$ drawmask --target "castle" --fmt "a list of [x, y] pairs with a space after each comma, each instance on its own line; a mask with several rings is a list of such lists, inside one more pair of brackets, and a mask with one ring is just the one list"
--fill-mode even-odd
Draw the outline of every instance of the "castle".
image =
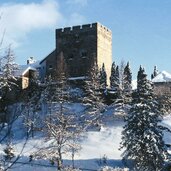
[[98, 67], [101, 68], [103, 63], [105, 64], [106, 71], [109, 81], [110, 72], [112, 61], [112, 32], [106, 27], [98, 23], [91, 23], [93, 24], [88, 24], [80, 26], [67, 27], [58, 29], [56, 29], [56, 46], [54, 51], [53, 51], [46, 57], [40, 62], [40, 69], [41, 81], [44, 81], [45, 78], [53, 73], [59, 69], [57, 64], [59, 60], [60, 53], [62, 52], [66, 63], [67, 69], [68, 74], [70, 78], [75, 78], [80, 79], [87, 75], [91, 68], [93, 63], [97, 63]]

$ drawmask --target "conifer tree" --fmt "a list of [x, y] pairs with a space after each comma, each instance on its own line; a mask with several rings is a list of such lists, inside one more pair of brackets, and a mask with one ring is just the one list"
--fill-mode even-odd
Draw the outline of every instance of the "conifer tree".
[[102, 67], [100, 71], [100, 88], [104, 90], [105, 88], [106, 90], [107, 84], [107, 76], [104, 63], [103, 63]]
[[141, 66], [138, 72], [137, 81], [137, 90], [133, 97], [133, 103], [131, 108], [129, 114], [126, 119], [126, 124], [122, 133], [122, 149], [124, 146], [125, 150], [123, 156], [125, 160], [132, 159], [134, 163], [134, 169], [140, 171], [152, 171], [156, 170], [158, 171], [162, 170], [164, 164], [164, 160], [166, 155], [165, 147], [163, 139], [163, 134], [158, 124], [160, 120], [159, 118], [160, 114], [158, 110], [157, 104], [153, 97], [153, 89], [151, 83], [147, 80], [147, 76], [144, 70]]
[[[117, 66], [116, 69], [115, 79], [116, 81], [116, 99], [115, 99], [113, 104], [115, 109], [115, 114], [118, 115], [123, 115], [121, 116], [125, 115], [126, 112], [124, 112], [128, 109], [125, 108], [124, 100], [123, 87], [122, 83], [123, 84], [123, 75], [122, 71], [121, 73], [122, 69], [119, 70], [119, 66]], [[121, 74], [122, 76], [120, 76]]]
[[120, 82], [119, 79], [119, 67], [115, 65], [115, 61], [114, 63], [113, 61], [111, 69], [110, 84], [110, 88], [113, 90], [117, 90], [119, 87]]
[[123, 86], [125, 91], [131, 91], [132, 87], [131, 88], [132, 78], [132, 74], [130, 68], [129, 62], [128, 62], [124, 69], [124, 74], [123, 72], [124, 78], [123, 77], [124, 81]]
[[[112, 64], [111, 70], [110, 83], [111, 92], [110, 90], [109, 92], [111, 100], [114, 104], [114, 106], [116, 102], [118, 107], [118, 102], [120, 103], [120, 77], [119, 70], [119, 66], [116, 66], [114, 61]], [[119, 103], [119, 107], [120, 108], [120, 105]], [[119, 109], [119, 111], [121, 110]]]
[[83, 99], [83, 102], [86, 108], [85, 118], [86, 118], [88, 125], [99, 125], [100, 123], [100, 119], [102, 114], [104, 110], [104, 106], [105, 106], [103, 102], [101, 90], [100, 92], [100, 73], [98, 67], [96, 63], [94, 63], [94, 65], [91, 70], [88, 78], [85, 82], [85, 95]]
[[111, 71], [110, 82], [110, 88], [113, 89], [114, 85], [114, 76], [116, 71], [116, 67], [115, 62], [113, 62], [111, 67]]
[[157, 66], [154, 66], [154, 70], [152, 74], [151, 75], [151, 79], [152, 79], [158, 75], [158, 73]]
[[123, 89], [123, 93], [124, 97], [125, 100], [124, 100], [126, 103], [131, 101], [132, 86], [131, 84], [132, 82], [132, 74], [130, 68], [129, 62], [128, 62], [124, 69], [123, 76], [123, 87], [122, 85]]

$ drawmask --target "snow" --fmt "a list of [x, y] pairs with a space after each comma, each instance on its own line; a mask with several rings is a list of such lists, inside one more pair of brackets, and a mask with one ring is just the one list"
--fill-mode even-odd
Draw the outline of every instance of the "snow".
[[133, 90], [137, 89], [137, 80], [132, 80], [132, 85], [131, 83], [132, 87], [132, 91]]
[[152, 82], [171, 82], [171, 74], [165, 71], [161, 71], [163, 72], [160, 72], [157, 76], [152, 79]]
[[[171, 115], [167, 115], [169, 116], [165, 116], [163, 122], [162, 120], [162, 125], [163, 125], [170, 129], [171, 131]], [[171, 144], [171, 133], [167, 132], [165, 132], [164, 135], [164, 139], [166, 144]]]
[[21, 65], [23, 66], [19, 66], [17, 70], [14, 71], [14, 76], [19, 77], [23, 75], [28, 71], [31, 70], [36, 71], [36, 68], [32, 67], [34, 66], [26, 65]]
[[36, 61], [36, 62], [25, 65], [19, 65], [18, 67], [14, 72], [14, 76], [19, 77], [25, 74], [28, 70], [32, 70], [35, 71], [40, 68], [40, 66], [39, 61]]
[[108, 158], [113, 159], [121, 159], [121, 157], [120, 157], [122, 152], [120, 150], [119, 152], [119, 147], [121, 140], [121, 134], [123, 122], [120, 122], [119, 126], [102, 127], [100, 131], [101, 132], [89, 132], [87, 133], [87, 137], [83, 143], [82, 145], [82, 149], [80, 152], [79, 158], [78, 156], [77, 159], [87, 159], [100, 158], [104, 156], [105, 154]]
[[[114, 116], [111, 108], [108, 108], [108, 111], [106, 112], [103, 120], [104, 124], [99, 131], [91, 131], [85, 132], [85, 136], [83, 140], [81, 140], [81, 144], [82, 148], [80, 152], [75, 156], [75, 166], [80, 168], [91, 169], [96, 170], [106, 165], [112, 167], [119, 167], [123, 168], [122, 157], [122, 151], [119, 150], [121, 139], [121, 133], [123, 129], [124, 122], [122, 117]], [[12, 170], [15, 171], [24, 171], [22, 170], [28, 171], [32, 170], [37, 171], [41, 170], [42, 171], [54, 171], [56, 170], [55, 166], [52, 166], [48, 160], [34, 160], [30, 163], [28, 162], [30, 153], [36, 150], [36, 147], [41, 147], [45, 143], [43, 137], [39, 134], [32, 139], [30, 139], [27, 143], [21, 158], [18, 162], [23, 162], [27, 164], [16, 164]], [[22, 140], [20, 135], [23, 130], [21, 127], [21, 122], [17, 121], [16, 128], [13, 128], [15, 134], [15, 139], [14, 144], [16, 153], [19, 153], [25, 141], [23, 138]], [[81, 104], [77, 103], [72, 104], [67, 106], [76, 113], [80, 113], [85, 108]], [[162, 121], [162, 124], [171, 129], [171, 115], [167, 115]], [[71, 165], [71, 155], [64, 155], [64, 165]], [[167, 144], [171, 144], [171, 138], [170, 133], [165, 133], [164, 139]], [[2, 154], [3, 149], [5, 148], [5, 144], [0, 144], [0, 153]], [[103, 158], [105, 155], [107, 159], [107, 164], [104, 163]], [[19, 129], [17, 125], [20, 125]]]
[[83, 77], [71, 77], [67, 79], [70, 80], [72, 81], [73, 80], [85, 80], [86, 78], [86, 76], [81, 76]]
[[[107, 160], [107, 165], [113, 167], [123, 167], [121, 159], [122, 150], [121, 152], [119, 149], [121, 139], [121, 135], [122, 127], [124, 123], [122, 119], [117, 119], [113, 117], [111, 121], [113, 114], [106, 113], [105, 118], [106, 119], [105, 124], [100, 131], [91, 131], [85, 132], [84, 140], [81, 140], [81, 144], [82, 148], [80, 152], [75, 156], [75, 166], [80, 168], [93, 169], [98, 169], [104, 165], [103, 161], [103, 157], [106, 156]], [[23, 155], [19, 162], [25, 162], [25, 165], [18, 164], [11, 170], [16, 171], [26, 170], [24, 171], [33, 170], [40, 170], [45, 171], [43, 170], [52, 171], [57, 168], [51, 166], [49, 161], [37, 160], [32, 163], [27, 162], [29, 161], [29, 156], [32, 152], [36, 150], [36, 147], [42, 147], [45, 143], [44, 138], [39, 134], [28, 141], [24, 150]], [[13, 130], [18, 133], [14, 135], [15, 139], [14, 143], [16, 154], [19, 154], [22, 148], [25, 141], [20, 135], [23, 130], [21, 127], [20, 122], [17, 122], [18, 125], [20, 125], [20, 129], [14, 127]], [[76, 103], [68, 106], [76, 112], [80, 112], [85, 109], [78, 103]], [[71, 165], [71, 155], [66, 155], [62, 158], [64, 158], [64, 165]], [[5, 144], [1, 144], [0, 147], [1, 155], [4, 148], [5, 148]], [[48, 165], [46, 166], [36, 166], [33, 164]], [[108, 126], [107, 120], [111, 120]]]

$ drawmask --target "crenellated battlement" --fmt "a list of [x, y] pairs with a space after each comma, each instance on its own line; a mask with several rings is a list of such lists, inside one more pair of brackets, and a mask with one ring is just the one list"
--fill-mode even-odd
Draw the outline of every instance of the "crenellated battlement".
[[[58, 59], [60, 59], [58, 55], [63, 51], [63, 56], [65, 60], [67, 69], [67, 73], [69, 77], [77, 77], [88, 76], [90, 71], [94, 65], [96, 63], [100, 69], [105, 63], [105, 67], [107, 75], [107, 80], [109, 84], [109, 78], [111, 70], [112, 60], [112, 34], [111, 30], [101, 24], [97, 22], [92, 24], [76, 25], [71, 27], [67, 27], [56, 29], [55, 42], [56, 40], [56, 47], [54, 51], [47, 57], [42, 64], [42, 69], [45, 76], [53, 74], [56, 77], [55, 72], [59, 70]], [[46, 70], [45, 72], [44, 67]]]
[[99, 27], [102, 29], [103, 29], [108, 32], [111, 33], [111, 30], [110, 30], [106, 27], [102, 25], [99, 23], [93, 23], [91, 24], [79, 25], [71, 27], [68, 27], [56, 29], [56, 33], [64, 33], [75, 32], [79, 32], [92, 30], [96, 30], [98, 26]]

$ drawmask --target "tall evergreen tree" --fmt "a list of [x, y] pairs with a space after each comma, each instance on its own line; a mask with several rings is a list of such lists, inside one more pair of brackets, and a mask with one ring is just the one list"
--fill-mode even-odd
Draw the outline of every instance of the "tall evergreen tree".
[[111, 67], [111, 71], [110, 82], [110, 88], [113, 89], [114, 85], [114, 76], [116, 71], [116, 67], [115, 62], [113, 62]]
[[117, 90], [119, 87], [120, 82], [119, 79], [119, 67], [115, 65], [115, 61], [114, 63], [113, 61], [111, 69], [110, 84], [110, 88], [113, 90]]
[[158, 75], [158, 73], [157, 66], [154, 66], [154, 70], [152, 74], [151, 75], [151, 79], [152, 79]]
[[123, 93], [125, 101], [125, 102], [129, 102], [131, 101], [132, 87], [131, 82], [132, 84], [132, 74], [130, 68], [129, 62], [128, 62], [124, 69], [123, 76], [123, 87], [122, 85], [123, 89]]
[[132, 84], [132, 74], [130, 68], [129, 62], [128, 62], [124, 69], [124, 73], [123, 74], [124, 76], [123, 81], [124, 79], [123, 86], [125, 91], [131, 91], [132, 89], [131, 82]]
[[121, 91], [124, 89], [123, 85], [124, 87], [124, 71], [126, 64], [125, 66], [125, 61], [123, 60], [121, 60], [121, 62], [119, 66], [119, 82]]
[[128, 116], [127, 115], [126, 122], [122, 135], [122, 147], [126, 148], [123, 154], [124, 159], [132, 159], [134, 162], [134, 169], [140, 171], [154, 171], [154, 170], [158, 171], [162, 170], [164, 164], [164, 160], [166, 155], [165, 147], [163, 139], [163, 134], [158, 124], [160, 120], [159, 119], [159, 113], [158, 109], [157, 104], [153, 97], [153, 89], [151, 83], [147, 80], [147, 76], [144, 70], [141, 66], [138, 72], [137, 83], [137, 90], [133, 97], [133, 104]]
[[100, 71], [100, 88], [102, 89], [106, 89], [107, 85], [107, 76], [104, 63], [103, 63], [102, 67]]
[[96, 63], [95, 63], [90, 72], [89, 75], [88, 79], [85, 82], [85, 95], [83, 99], [83, 102], [86, 107], [86, 112], [85, 117], [87, 121], [90, 125], [99, 125], [100, 123], [101, 116], [103, 112], [104, 108], [104, 102], [103, 104], [102, 94], [100, 90], [100, 75], [98, 67]]

